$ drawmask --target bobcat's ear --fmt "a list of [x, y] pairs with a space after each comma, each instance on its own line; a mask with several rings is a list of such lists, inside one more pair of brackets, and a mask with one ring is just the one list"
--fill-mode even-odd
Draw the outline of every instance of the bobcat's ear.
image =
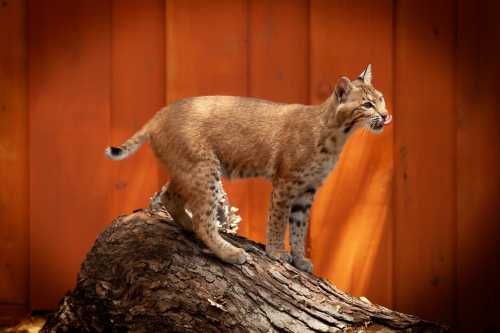
[[352, 87], [351, 81], [347, 78], [347, 77], [343, 76], [337, 81], [335, 88], [335, 94], [337, 98], [338, 101], [340, 102], [344, 101], [350, 91]]
[[366, 84], [371, 84], [372, 78], [372, 68], [371, 64], [368, 64], [367, 68], [359, 75], [358, 79], [360, 79]]

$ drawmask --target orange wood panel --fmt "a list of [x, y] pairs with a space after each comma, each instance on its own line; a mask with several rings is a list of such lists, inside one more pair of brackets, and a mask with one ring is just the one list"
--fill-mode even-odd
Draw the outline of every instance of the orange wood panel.
[[395, 212], [396, 216], [394, 278], [395, 306], [398, 310], [414, 313], [429, 319], [451, 322], [454, 315], [455, 244], [456, 234], [456, 118], [454, 100], [454, 76], [453, 72], [454, 46], [453, 1], [427, 1], [398, 1], [396, 10], [395, 103], [395, 161], [396, 165]]
[[27, 44], [25, 23], [26, 19], [26, 1], [5, 0], [0, 5], [0, 44], [2, 48], [0, 59], [0, 209], [0, 303], [7, 303], [13, 305], [26, 305], [28, 301], [29, 224], [28, 217], [28, 148], [27, 144], [28, 136], [27, 77]]
[[[308, 103], [309, 71], [308, 73], [309, 40], [308, 27], [309, 21], [308, 0], [278, 1], [252, 0], [249, 4], [249, 84], [248, 88], [250, 96], [283, 102], [296, 103]], [[271, 183], [258, 179], [250, 181], [249, 196], [249, 205], [250, 237], [260, 242], [265, 242], [267, 217], [268, 213], [271, 187]]]
[[110, 1], [94, 0], [79, 0], [73, 1], [57, 0], [29, 1], [29, 45], [30, 153], [30, 163], [31, 285], [32, 307], [36, 309], [54, 308], [63, 294], [75, 284], [77, 272], [85, 254], [93, 243], [98, 233], [109, 223], [108, 216], [111, 180], [109, 167], [102, 150], [110, 142], [110, 53], [110, 28], [111, 6]]
[[458, 261], [458, 313], [458, 332], [500, 332], [500, 324], [497, 318], [500, 287], [498, 280], [500, 273], [499, 261], [500, 227], [499, 210], [500, 206], [500, 147], [498, 143], [500, 128], [500, 113], [498, 109], [498, 79], [500, 75], [500, 27], [497, 14], [500, 10], [500, 2], [491, 0], [485, 0], [474, 2], [459, 0], [458, 4], [457, 35], [457, 109], [458, 113], [457, 142], [457, 163]]
[[[157, 111], [165, 105], [165, 64], [164, 45], [165, 41], [164, 32], [164, 0], [135, 1], [131, 0], [113, 0], [112, 5], [112, 20], [111, 97], [111, 143], [116, 145], [124, 141], [136, 131]], [[112, 175], [110, 182], [112, 189], [111, 218], [137, 208], [146, 206], [150, 197], [160, 186], [159, 166], [150, 149], [144, 147], [138, 153], [131, 158], [120, 162], [108, 161], [111, 165]]]
[[21, 319], [26, 317], [30, 312], [28, 304], [22, 304], [18, 305], [14, 304], [4, 304], [0, 303], [0, 327], [7, 326], [16, 325]]
[[[247, 94], [247, 6], [245, 1], [212, 1], [192, 0], [186, 1], [174, 0], [167, 2], [166, 10], [167, 40], [166, 46], [167, 78], [167, 99], [169, 103], [179, 98], [204, 95], [232, 95], [243, 96]], [[249, 235], [249, 220], [248, 181], [239, 181], [230, 183], [226, 182], [225, 187], [232, 205], [238, 207], [243, 220], [240, 226], [240, 232], [245, 235]]]
[[[393, 220], [391, 211], [393, 166], [393, 130], [391, 125], [379, 136], [363, 131], [356, 132], [346, 145], [335, 170], [325, 182], [313, 207], [311, 230], [311, 240], [312, 256], [317, 274], [327, 277], [342, 289], [357, 295], [363, 295], [376, 302], [391, 306], [392, 299], [392, 232]], [[358, 1], [354, 7], [350, 2], [341, 1], [313, 0], [311, 4], [311, 98], [313, 103], [320, 103], [330, 94], [339, 76], [346, 75], [352, 79], [356, 78], [369, 62], [373, 65], [374, 85], [383, 92], [389, 108], [392, 113], [392, 1]]]

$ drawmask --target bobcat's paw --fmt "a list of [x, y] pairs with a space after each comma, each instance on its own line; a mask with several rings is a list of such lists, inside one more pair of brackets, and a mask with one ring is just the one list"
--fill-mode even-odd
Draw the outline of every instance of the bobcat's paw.
[[292, 262], [292, 258], [290, 254], [284, 250], [278, 249], [274, 247], [270, 246], [266, 246], [266, 252], [272, 259], [284, 261], [288, 263]]
[[311, 260], [307, 258], [303, 257], [301, 258], [297, 257], [293, 257], [293, 265], [300, 270], [311, 273], [313, 268], [313, 266]]
[[230, 253], [223, 256], [221, 256], [221, 259], [226, 262], [232, 264], [242, 264], [249, 260], [250, 256], [248, 254], [245, 250], [240, 248], [236, 248], [235, 250]]

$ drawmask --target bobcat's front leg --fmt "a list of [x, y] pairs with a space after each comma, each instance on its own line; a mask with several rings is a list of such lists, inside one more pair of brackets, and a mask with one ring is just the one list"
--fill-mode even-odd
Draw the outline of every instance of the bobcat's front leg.
[[290, 235], [289, 239], [290, 243], [293, 265], [299, 269], [304, 271], [311, 272], [312, 270], [312, 264], [310, 259], [305, 258], [305, 243], [308, 227], [311, 206], [315, 195], [316, 189], [311, 187], [305, 191], [294, 200], [291, 206], [291, 211], [289, 220], [290, 226]]
[[291, 256], [286, 252], [284, 244], [284, 238], [288, 219], [289, 219], [292, 197], [284, 184], [277, 182], [273, 184], [273, 189], [271, 195], [271, 202], [269, 216], [267, 226], [267, 235], [266, 252], [271, 258], [283, 260], [287, 262], [291, 262]]

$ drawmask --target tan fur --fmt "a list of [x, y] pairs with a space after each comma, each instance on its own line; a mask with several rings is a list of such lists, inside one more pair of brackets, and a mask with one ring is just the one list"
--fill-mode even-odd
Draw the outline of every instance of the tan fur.
[[[375, 132], [381, 131], [387, 112], [382, 96], [371, 84], [371, 68], [369, 67], [354, 82], [344, 77], [340, 78], [332, 95], [323, 104], [311, 106], [296, 104], [284, 104], [246, 97], [212, 96], [188, 98], [175, 102], [157, 113], [139, 132], [118, 148], [109, 148], [105, 151], [112, 159], [122, 159], [134, 152], [144, 141], [149, 139], [154, 153], [171, 175], [172, 180], [162, 200], [169, 211], [187, 229], [192, 229], [219, 258], [229, 263], [243, 263], [247, 257], [245, 251], [226, 242], [218, 233], [216, 225], [218, 199], [224, 193], [220, 180], [222, 176], [230, 178], [264, 177], [272, 182], [273, 188], [268, 225], [268, 238], [266, 250], [271, 257], [291, 260], [298, 268], [310, 271], [313, 265], [304, 256], [304, 243], [309, 216], [309, 211], [317, 189], [333, 168], [346, 141], [355, 129], [365, 126]], [[292, 258], [285, 252], [283, 238], [289, 221]], [[187, 204], [193, 212], [192, 221], [186, 214], [183, 207]], [[362, 105], [370, 100], [374, 106], [367, 108]]]

